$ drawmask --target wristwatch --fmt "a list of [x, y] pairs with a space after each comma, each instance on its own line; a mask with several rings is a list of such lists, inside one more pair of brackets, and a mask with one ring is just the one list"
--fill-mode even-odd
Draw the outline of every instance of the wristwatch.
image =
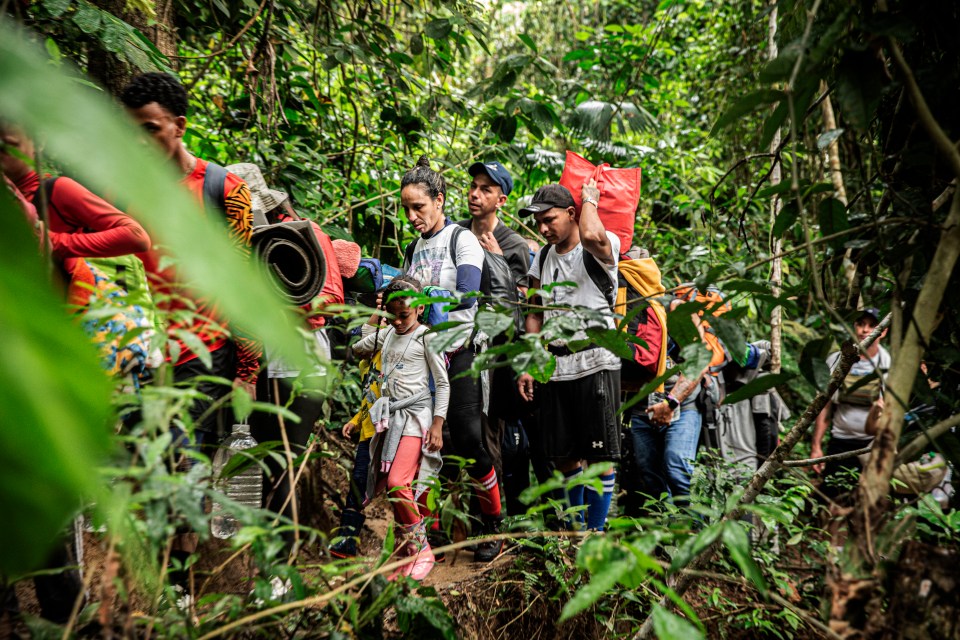
[[594, 207], [598, 207], [598, 200], [591, 198], [584, 198], [583, 200], [583, 204], [589, 203], [593, 205]]
[[680, 405], [679, 401], [675, 397], [669, 394], [664, 398], [671, 410], [675, 409]]

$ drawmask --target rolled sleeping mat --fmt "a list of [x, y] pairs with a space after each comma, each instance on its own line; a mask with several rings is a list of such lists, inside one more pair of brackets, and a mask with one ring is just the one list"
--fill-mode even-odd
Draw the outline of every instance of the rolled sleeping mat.
[[302, 306], [313, 300], [320, 292], [325, 282], [327, 270], [325, 257], [309, 221], [301, 220], [293, 222], [288, 222], [255, 227], [253, 231], [251, 244], [254, 250], [266, 264], [274, 279], [276, 286], [295, 306]]

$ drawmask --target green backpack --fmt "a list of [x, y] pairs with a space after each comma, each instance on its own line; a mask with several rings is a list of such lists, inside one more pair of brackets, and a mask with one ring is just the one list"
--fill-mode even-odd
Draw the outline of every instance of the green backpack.
[[[156, 327], [157, 318], [155, 302], [151, 293], [145, 268], [142, 262], [136, 255], [129, 254], [121, 256], [105, 258], [84, 258], [88, 263], [94, 266], [112, 281], [126, 292], [125, 303], [131, 306], [135, 305], [139, 306], [150, 325]], [[46, 202], [50, 204], [57, 177], [52, 177], [43, 180], [41, 186], [44, 192]]]
[[142, 261], [135, 255], [130, 254], [122, 256], [107, 258], [86, 258], [87, 262], [98, 269], [117, 285], [126, 291], [126, 304], [139, 306], [150, 325], [156, 327], [156, 307], [148, 283], [147, 275]]

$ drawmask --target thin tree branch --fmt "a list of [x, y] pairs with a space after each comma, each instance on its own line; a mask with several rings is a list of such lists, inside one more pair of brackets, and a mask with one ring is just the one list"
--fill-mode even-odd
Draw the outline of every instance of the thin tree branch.
[[940, 195], [936, 198], [934, 200], [932, 204], [932, 210], [935, 212], [941, 208], [950, 198], [956, 188], [958, 179], [954, 178]]
[[768, 153], [759, 153], [746, 156], [740, 159], [731, 166], [717, 181], [710, 192], [709, 199], [712, 205], [715, 199], [715, 195], [716, 191], [719, 187], [731, 173], [741, 166], [753, 160], [761, 158], [778, 158], [779, 154], [773, 151]]
[[202, 59], [213, 58], [222, 54], [232, 49], [237, 44], [240, 39], [255, 23], [267, 4], [268, 0], [263, 0], [257, 11], [235, 36], [229, 42], [216, 52], [208, 54], [193, 56], [169, 56], [173, 59], [183, 60]]
[[852, 458], [871, 451], [872, 446], [862, 448], [842, 453], [829, 455], [817, 458], [813, 458], [792, 460], [784, 460], [783, 465], [787, 467], [796, 467], [811, 466], [822, 463]]

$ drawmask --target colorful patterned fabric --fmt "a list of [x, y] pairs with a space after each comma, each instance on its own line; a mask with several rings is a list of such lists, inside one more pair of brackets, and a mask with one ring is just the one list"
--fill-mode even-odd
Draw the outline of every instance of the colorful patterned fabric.
[[149, 343], [153, 330], [148, 311], [137, 305], [131, 305], [127, 300], [127, 292], [102, 271], [85, 260], [76, 260], [72, 272], [68, 298], [70, 303], [77, 311], [79, 322], [99, 351], [102, 366], [110, 375], [119, 376], [131, 374], [135, 377], [144, 372], [149, 351]]

